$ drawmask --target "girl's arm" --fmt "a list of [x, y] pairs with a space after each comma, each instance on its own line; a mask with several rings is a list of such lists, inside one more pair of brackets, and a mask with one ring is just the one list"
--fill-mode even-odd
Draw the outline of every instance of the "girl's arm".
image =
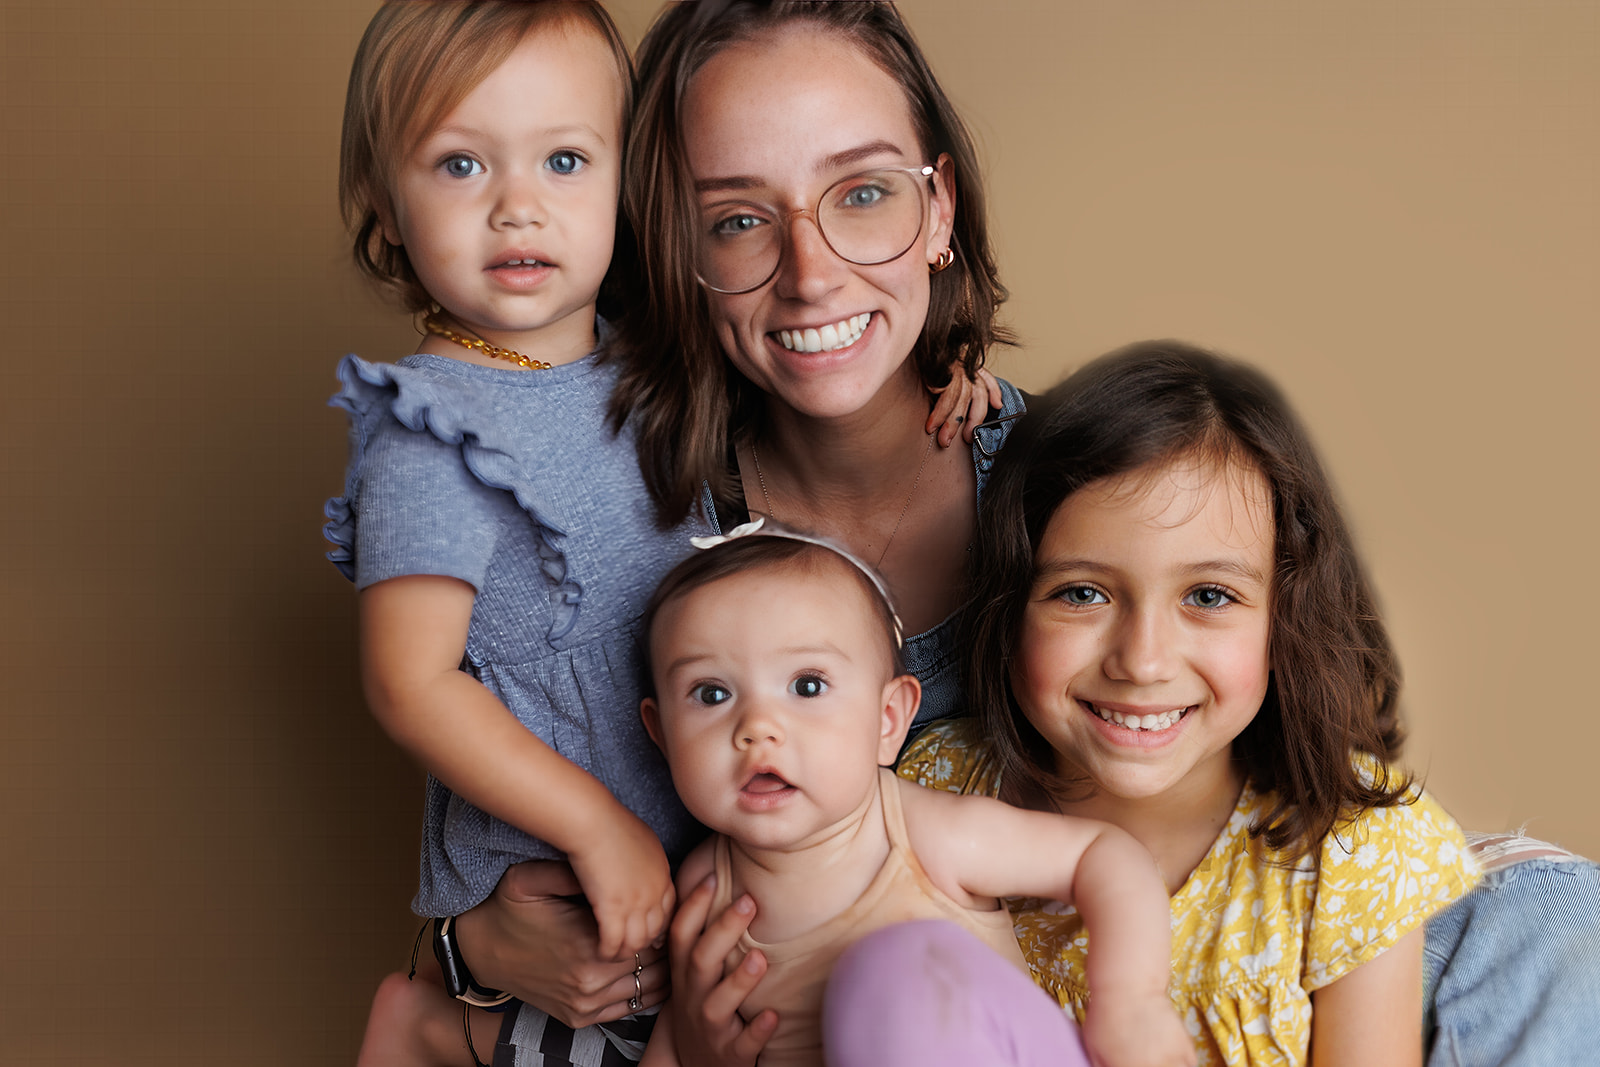
[[1372, 959], [1312, 994], [1311, 1061], [1321, 1067], [1419, 1067], [1424, 1062], [1421, 1043], [1424, 930], [1418, 928]]
[[495, 695], [460, 669], [475, 596], [472, 586], [456, 578], [414, 574], [377, 582], [360, 593], [360, 655], [364, 690], [373, 713], [385, 730], [448, 788], [481, 809], [566, 852], [598, 920], [601, 955], [617, 959], [641, 950], [662, 932], [675, 896], [668, 862], [653, 832], [610, 794], [597, 779], [555, 752], [517, 720]]
[[1163, 881], [1150, 853], [1129, 834], [1106, 823], [1014, 808], [991, 799], [929, 790], [900, 781], [911, 842], [930, 877], [959, 900], [963, 892], [973, 898], [1037, 896], [1075, 904], [1095, 945], [1086, 962], [1091, 1004], [1083, 1030], [1087, 1049], [1096, 1065], [1193, 1065], [1196, 1051], [1167, 997], [1171, 947], [1170, 904]]

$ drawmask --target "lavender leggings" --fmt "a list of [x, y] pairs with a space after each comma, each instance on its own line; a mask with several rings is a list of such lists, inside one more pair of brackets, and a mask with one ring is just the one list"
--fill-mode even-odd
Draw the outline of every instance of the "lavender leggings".
[[1017, 1067], [1088, 1067], [1076, 1028], [1059, 1006], [1017, 969], [972, 934], [949, 921], [923, 920], [883, 927], [858, 941], [837, 961], [827, 987], [823, 1012], [825, 1046], [830, 1067], [875, 1067], [990, 1064]]

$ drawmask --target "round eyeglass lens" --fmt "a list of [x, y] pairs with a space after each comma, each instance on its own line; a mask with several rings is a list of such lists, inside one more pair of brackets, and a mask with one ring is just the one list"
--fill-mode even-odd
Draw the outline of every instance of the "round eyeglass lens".
[[[858, 265], [878, 265], [895, 259], [909, 251], [920, 233], [925, 209], [925, 177], [918, 171], [890, 168], [857, 174], [835, 184], [824, 193], [812, 215], [825, 241], [838, 257]], [[767, 205], [741, 200], [723, 200], [704, 206], [696, 266], [701, 280], [716, 292], [741, 293], [761, 287], [776, 273], [783, 250], [786, 226], [784, 214]]]

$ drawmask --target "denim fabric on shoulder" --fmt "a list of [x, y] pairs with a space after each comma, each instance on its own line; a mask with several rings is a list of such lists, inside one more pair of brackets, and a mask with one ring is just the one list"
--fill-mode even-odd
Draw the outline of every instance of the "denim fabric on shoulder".
[[1429, 922], [1425, 934], [1424, 996], [1428, 1067], [1561, 1067], [1583, 1063], [1600, 1063], [1600, 866], [1579, 857], [1557, 858], [1542, 856], [1491, 868], [1476, 888]]

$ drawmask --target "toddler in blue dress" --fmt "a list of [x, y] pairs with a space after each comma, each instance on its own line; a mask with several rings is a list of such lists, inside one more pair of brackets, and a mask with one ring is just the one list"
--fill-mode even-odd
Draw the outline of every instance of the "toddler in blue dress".
[[[360, 656], [364, 691], [377, 720], [428, 770], [418, 914], [455, 917], [483, 901], [511, 864], [536, 857], [568, 860], [595, 914], [602, 957], [628, 960], [660, 937], [675, 904], [671, 868], [698, 836], [638, 718], [637, 620], [656, 581], [688, 548], [688, 529], [660, 530], [647, 507], [631, 435], [605, 426], [614, 369], [597, 358], [597, 306], [612, 258], [632, 67], [614, 26], [597, 3], [387, 3], [375, 16], [357, 53], [347, 102], [341, 175], [341, 203], [356, 235], [356, 262], [422, 315], [425, 333], [416, 353], [390, 365], [345, 358], [334, 402], [351, 416], [351, 458], [343, 495], [328, 503], [330, 557], [360, 590]], [[498, 1016], [463, 1010], [429, 968], [433, 983], [390, 979], [379, 991], [360, 1058], [363, 1063], [457, 1063], [493, 1045]]]

